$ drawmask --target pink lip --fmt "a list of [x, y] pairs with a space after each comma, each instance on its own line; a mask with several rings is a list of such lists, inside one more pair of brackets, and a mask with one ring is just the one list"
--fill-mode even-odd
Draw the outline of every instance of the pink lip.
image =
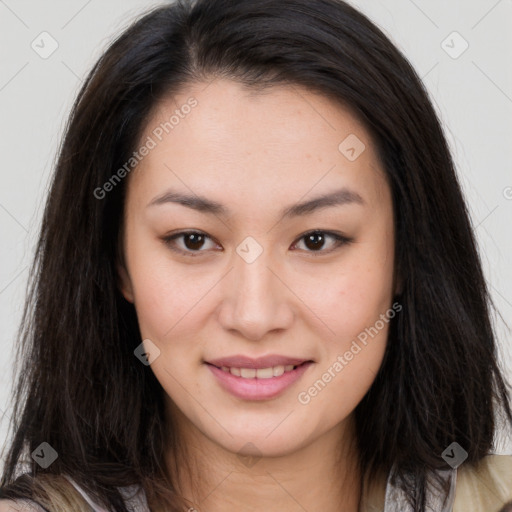
[[[299, 379], [310, 366], [315, 363], [308, 361], [301, 364], [291, 371], [286, 372], [280, 376], [267, 379], [257, 379], [259, 378], [248, 379], [236, 376], [217, 367], [210, 363], [206, 363], [210, 370], [217, 379], [222, 388], [229, 392], [236, 397], [246, 400], [267, 400], [277, 396]], [[268, 366], [258, 366], [258, 368], [267, 368], [271, 366], [275, 366], [279, 364], [270, 364], [264, 363]], [[236, 367], [251, 368], [245, 364], [240, 366], [231, 364], [231, 366]], [[226, 364], [222, 366], [230, 366]]]
[[207, 361], [206, 362], [219, 368], [223, 366], [227, 367], [244, 368], [259, 369], [282, 365], [284, 366], [289, 365], [299, 365], [309, 360], [306, 359], [302, 359], [273, 354], [271, 355], [264, 356], [257, 358], [251, 358], [241, 355], [236, 355], [218, 359]]

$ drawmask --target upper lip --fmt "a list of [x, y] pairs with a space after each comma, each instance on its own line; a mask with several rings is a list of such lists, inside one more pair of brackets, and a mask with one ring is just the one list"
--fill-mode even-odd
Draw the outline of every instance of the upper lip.
[[260, 369], [283, 365], [283, 366], [290, 365], [299, 365], [307, 361], [312, 361], [309, 359], [299, 358], [273, 354], [271, 355], [264, 356], [257, 358], [252, 358], [241, 355], [235, 355], [227, 357], [209, 360], [206, 363], [219, 367], [249, 368], [256, 369]]

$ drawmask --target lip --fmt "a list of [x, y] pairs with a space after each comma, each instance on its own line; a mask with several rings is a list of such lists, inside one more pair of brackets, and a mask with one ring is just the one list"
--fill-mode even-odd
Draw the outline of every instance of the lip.
[[[295, 369], [284, 373], [280, 376], [267, 379], [262, 379], [254, 378], [250, 379], [239, 377], [225, 371], [210, 363], [205, 363], [223, 389], [238, 398], [245, 400], [260, 401], [273, 399], [278, 396], [300, 379], [307, 369], [315, 363], [310, 360], [302, 360]], [[265, 368], [278, 365], [279, 363], [266, 366], [259, 366], [256, 368]], [[261, 364], [261, 359], [256, 363], [252, 360], [254, 364]], [[286, 361], [293, 361], [293, 360], [287, 357]], [[248, 368], [251, 366], [240, 366], [243, 368]], [[221, 361], [227, 361], [226, 358]], [[231, 366], [236, 367], [233, 363]], [[293, 362], [287, 364], [294, 364]]]
[[240, 368], [259, 369], [282, 365], [284, 366], [289, 365], [299, 365], [310, 360], [274, 354], [270, 355], [264, 356], [257, 358], [252, 358], [241, 355], [237, 355], [206, 361], [209, 364], [221, 368], [222, 366]]

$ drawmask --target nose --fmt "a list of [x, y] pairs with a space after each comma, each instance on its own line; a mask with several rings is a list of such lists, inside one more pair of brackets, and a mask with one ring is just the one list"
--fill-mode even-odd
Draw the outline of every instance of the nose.
[[224, 292], [218, 318], [223, 328], [249, 340], [256, 341], [263, 339], [268, 333], [287, 329], [291, 326], [294, 316], [293, 303], [293, 293], [289, 290], [289, 285], [268, 256], [268, 251], [264, 251], [254, 262], [249, 263], [237, 255], [234, 256], [234, 267], [226, 277], [227, 281], [224, 285]]

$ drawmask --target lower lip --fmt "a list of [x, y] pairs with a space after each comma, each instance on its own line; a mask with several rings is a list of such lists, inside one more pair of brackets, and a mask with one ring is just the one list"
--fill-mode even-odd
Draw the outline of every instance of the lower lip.
[[236, 397], [246, 400], [265, 400], [273, 398], [277, 396], [294, 383], [302, 376], [313, 363], [307, 362], [298, 366], [293, 370], [284, 373], [280, 376], [267, 379], [248, 379], [236, 376], [217, 367], [207, 363], [207, 366], [219, 382], [222, 387]]

